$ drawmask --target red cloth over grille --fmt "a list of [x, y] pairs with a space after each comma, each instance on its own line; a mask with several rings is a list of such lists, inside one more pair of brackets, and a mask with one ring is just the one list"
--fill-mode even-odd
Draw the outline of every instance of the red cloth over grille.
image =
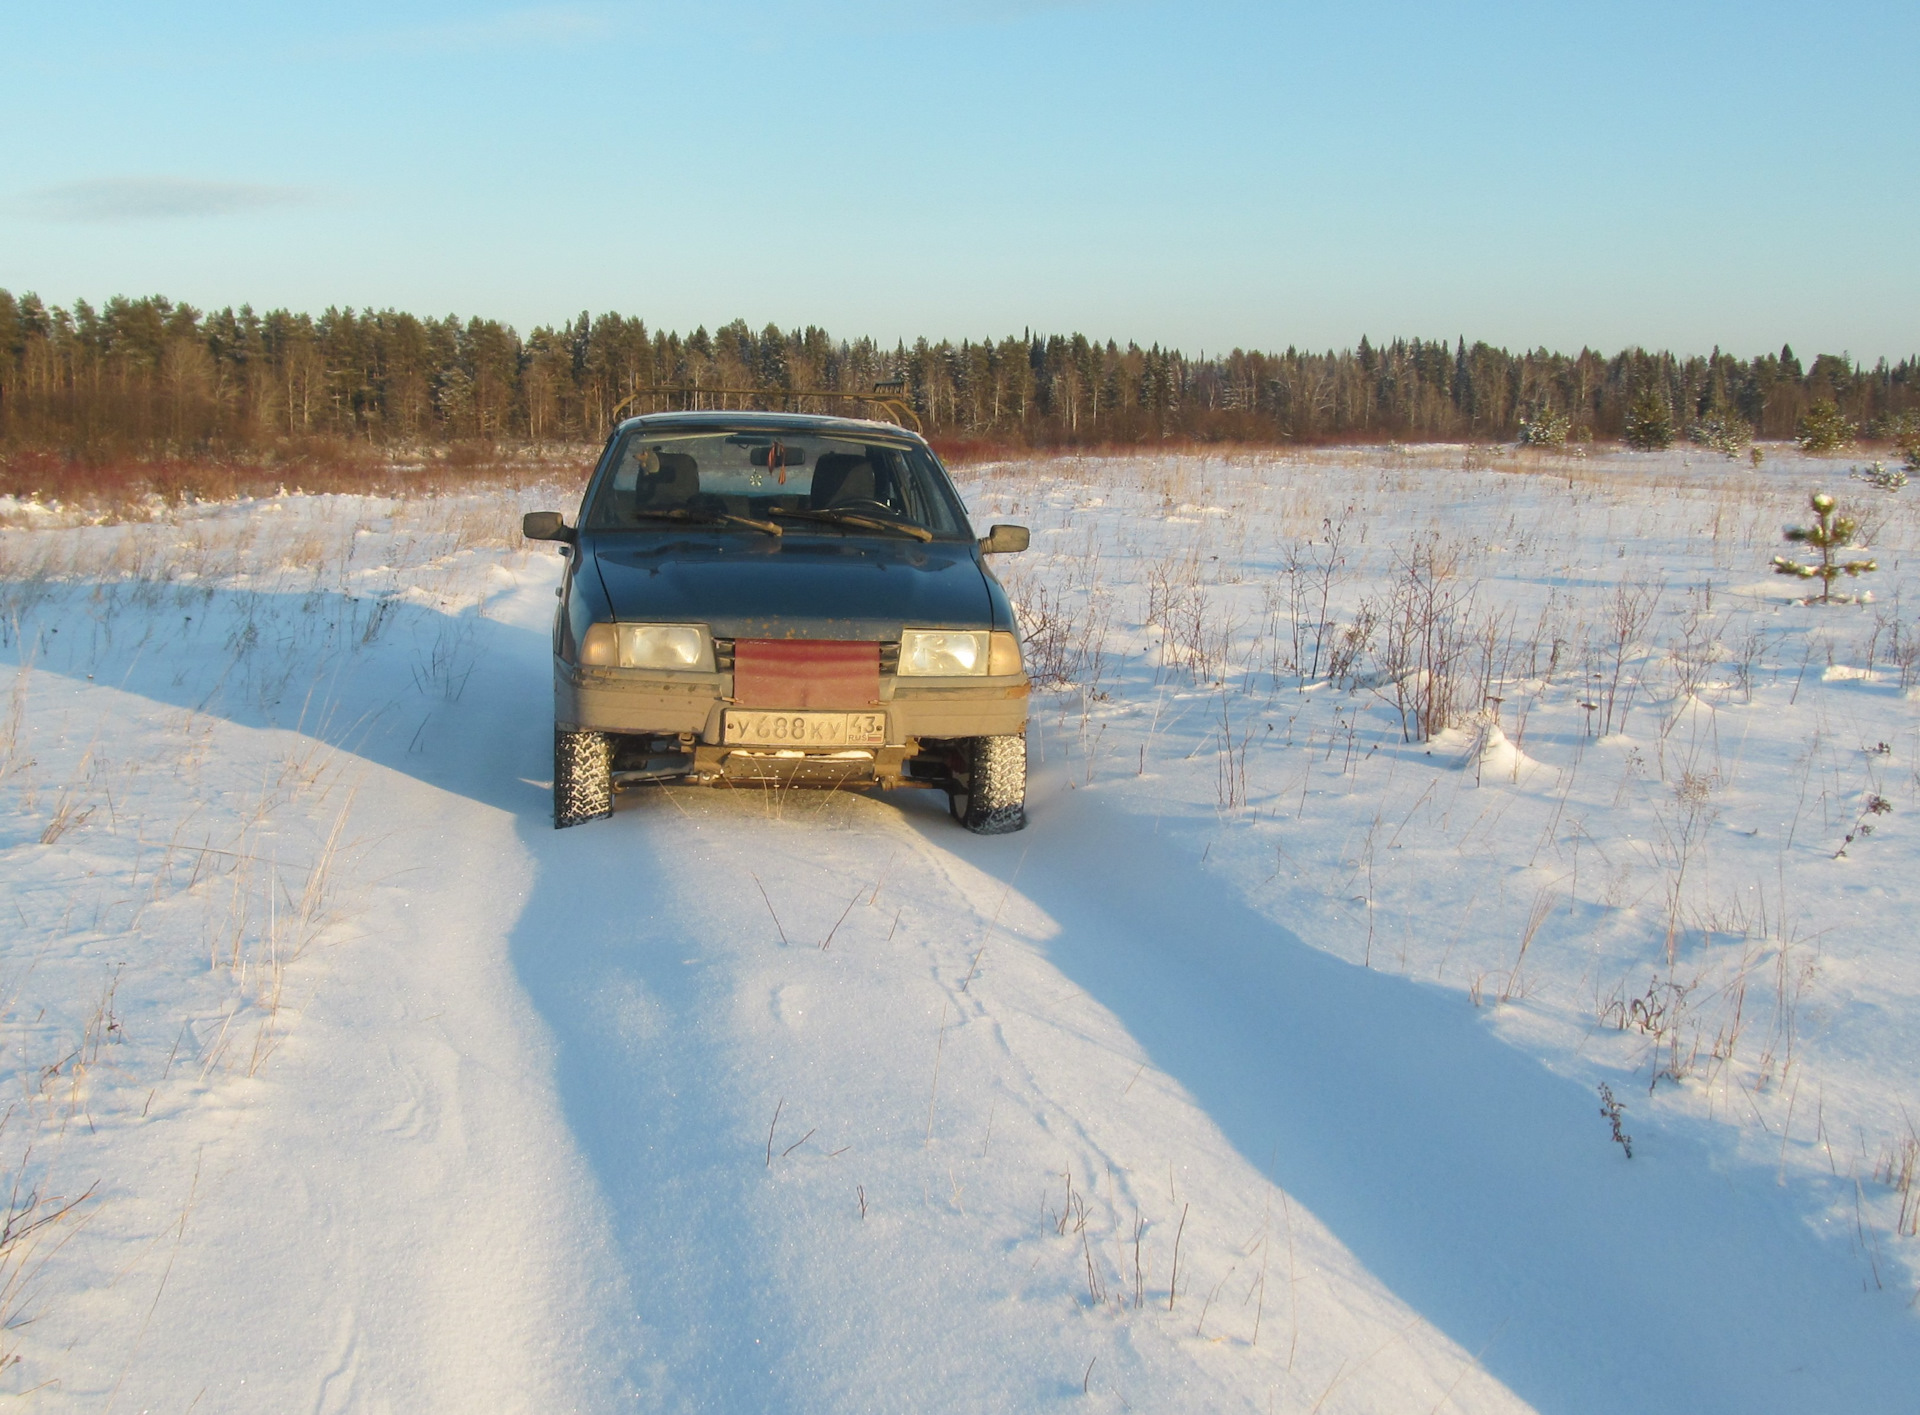
[[776, 709], [862, 709], [879, 703], [879, 644], [872, 642], [740, 639], [735, 644], [734, 699], [739, 706]]

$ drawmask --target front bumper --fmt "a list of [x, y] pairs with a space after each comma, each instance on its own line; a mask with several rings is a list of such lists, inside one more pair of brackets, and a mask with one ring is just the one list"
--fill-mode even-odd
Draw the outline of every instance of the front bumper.
[[[557, 728], [623, 735], [677, 736], [714, 747], [722, 742], [723, 712], [732, 705], [732, 674], [657, 674], [633, 670], [583, 668], [555, 658], [555, 721]], [[1025, 673], [1015, 675], [959, 679], [906, 679], [884, 674], [880, 680], [880, 706], [886, 716], [888, 748], [915, 748], [920, 742], [1022, 733], [1026, 725], [1030, 685]]]

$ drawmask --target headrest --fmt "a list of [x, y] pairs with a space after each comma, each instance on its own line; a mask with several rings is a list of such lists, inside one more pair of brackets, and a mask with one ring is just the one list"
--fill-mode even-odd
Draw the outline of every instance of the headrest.
[[689, 453], [657, 453], [658, 470], [645, 478], [645, 504], [654, 505], [684, 503], [699, 494], [700, 484], [697, 462]]
[[869, 460], [862, 455], [846, 453], [824, 453], [817, 459], [809, 499], [814, 508], [826, 507], [841, 501], [859, 499], [870, 500], [875, 498], [876, 488], [874, 470]]

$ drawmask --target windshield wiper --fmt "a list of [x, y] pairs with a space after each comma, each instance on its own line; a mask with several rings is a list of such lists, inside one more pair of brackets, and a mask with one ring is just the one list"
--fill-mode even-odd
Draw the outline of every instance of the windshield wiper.
[[829, 509], [775, 508], [769, 514], [776, 517], [804, 519], [823, 523], [886, 531], [907, 535], [923, 542], [931, 542], [934, 533], [922, 526], [890, 518]]
[[682, 507], [654, 510], [636, 510], [629, 513], [634, 519], [652, 519], [677, 521], [691, 524], [734, 525], [746, 527], [776, 536], [783, 535], [783, 528], [774, 523], [724, 512], [695, 512]]

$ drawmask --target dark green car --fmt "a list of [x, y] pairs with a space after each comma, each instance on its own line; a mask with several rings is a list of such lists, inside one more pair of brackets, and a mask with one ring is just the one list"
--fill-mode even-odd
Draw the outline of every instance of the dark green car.
[[976, 833], [1012, 832], [1025, 826], [1025, 732], [1029, 692], [1012, 605], [983, 555], [1027, 548], [1027, 530], [1004, 525], [977, 539], [950, 477], [921, 437], [891, 424], [786, 414], [670, 413], [628, 420], [613, 433], [589, 483], [576, 527], [552, 511], [526, 515], [525, 536], [563, 542], [567, 563], [554, 630], [555, 712], [554, 821], [558, 828], [609, 815], [618, 788], [670, 780], [717, 785], [930, 788], [947, 792], [956, 818]]

